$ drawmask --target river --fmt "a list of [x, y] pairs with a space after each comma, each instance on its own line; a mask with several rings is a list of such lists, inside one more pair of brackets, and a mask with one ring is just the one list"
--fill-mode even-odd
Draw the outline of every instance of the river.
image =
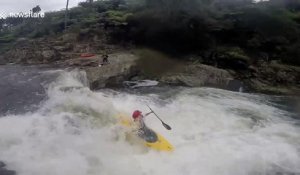
[[[41, 67], [4, 66], [0, 68], [0, 159], [11, 169], [22, 175], [142, 175], [236, 175], [300, 174], [300, 130], [299, 105], [297, 97], [275, 96], [234, 92], [211, 88], [161, 87], [156, 86], [146, 87], [111, 89], [106, 89], [95, 91], [90, 91], [84, 72], [77, 70], [68, 71]], [[130, 116], [133, 110], [138, 109], [144, 112], [148, 112], [146, 104], [150, 105], [163, 120], [173, 128], [169, 131], [165, 129], [157, 118], [151, 115], [146, 118], [146, 124], [151, 128], [160, 133], [172, 143], [175, 148], [174, 152], [160, 152], [149, 150], [138, 144], [133, 144], [127, 141], [125, 135], [116, 118], [120, 113]]]

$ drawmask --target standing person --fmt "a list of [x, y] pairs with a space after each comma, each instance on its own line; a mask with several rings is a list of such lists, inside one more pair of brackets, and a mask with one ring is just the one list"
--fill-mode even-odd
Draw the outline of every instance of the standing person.
[[107, 54], [103, 54], [102, 57], [102, 63], [100, 60], [99, 67], [100, 67], [106, 64], [108, 64], [108, 55]]
[[101, 57], [104, 58], [102, 60], [102, 64], [107, 64], [108, 62], [108, 56], [109, 55], [105, 54]]

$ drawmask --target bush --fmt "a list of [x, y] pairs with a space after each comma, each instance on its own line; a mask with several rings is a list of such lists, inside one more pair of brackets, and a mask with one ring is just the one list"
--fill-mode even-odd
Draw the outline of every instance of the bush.
[[299, 42], [292, 45], [288, 45], [290, 46], [286, 47], [287, 52], [283, 55], [282, 54], [283, 59], [282, 57], [281, 61], [288, 64], [296, 65], [300, 66], [300, 42]]
[[[257, 55], [262, 52], [267, 54], [270, 59], [281, 59], [284, 63], [299, 64], [300, 22], [300, 0], [272, 0], [253, 3], [252, 0], [112, 0], [104, 1], [100, 0], [92, 3], [82, 2], [78, 7], [70, 8], [67, 23], [69, 32], [75, 32], [79, 33], [82, 29], [88, 31], [90, 29], [99, 30], [98, 27], [102, 25], [106, 31], [108, 36], [115, 41], [126, 41], [122, 43], [130, 42], [140, 46], [148, 46], [173, 54], [200, 54], [206, 51], [214, 51], [218, 48], [225, 48], [225, 50], [217, 50], [221, 59], [229, 61], [238, 60], [246, 63], [250, 62], [250, 58], [246, 54]], [[42, 37], [46, 35], [61, 34], [64, 30], [65, 11], [51, 12], [46, 14], [45, 19], [31, 19], [25, 20], [18, 18], [9, 18], [5, 20], [0, 20], [1, 27], [0, 34], [0, 42], [9, 43], [14, 41], [14, 37]], [[209, 59], [216, 61], [215, 56], [211, 56]], [[83, 32], [82, 36], [90, 35], [98, 33], [87, 34]], [[10, 24], [4, 28], [4, 24]]]
[[131, 14], [133, 13], [129, 13], [122, 11], [121, 11], [110, 10], [106, 12], [105, 15], [107, 19], [108, 17], [108, 20], [114, 23], [125, 23], [127, 22], [127, 18], [133, 15]]
[[218, 49], [218, 53], [220, 58], [236, 60], [242, 60], [248, 62], [250, 61], [250, 59], [241, 48], [237, 47], [223, 47]]

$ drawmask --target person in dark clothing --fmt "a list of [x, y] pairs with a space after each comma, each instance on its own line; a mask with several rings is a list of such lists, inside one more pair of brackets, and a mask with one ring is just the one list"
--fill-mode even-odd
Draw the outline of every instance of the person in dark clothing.
[[100, 67], [104, 65], [109, 64], [108, 60], [108, 56], [109, 55], [105, 54], [103, 55], [102, 56], [102, 62], [100, 62], [99, 67]]
[[107, 64], [108, 62], [108, 55], [106, 54], [105, 53], [102, 57], [102, 64]]

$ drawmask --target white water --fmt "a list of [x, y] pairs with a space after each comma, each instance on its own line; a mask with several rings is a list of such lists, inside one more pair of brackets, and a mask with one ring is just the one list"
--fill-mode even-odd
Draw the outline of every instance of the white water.
[[[300, 128], [295, 125], [293, 120], [288, 118], [288, 113], [269, 105], [263, 96], [252, 95], [207, 88], [181, 89], [170, 93], [171, 97], [163, 97], [169, 92], [152, 94], [138, 95], [112, 91], [92, 92], [78, 80], [78, 72], [63, 73], [60, 78], [49, 86], [48, 91], [49, 99], [42, 103], [38, 111], [16, 116], [7, 116], [0, 118], [0, 160], [5, 161], [9, 169], [16, 170], [18, 174], [23, 175], [139, 175], [190, 175], [224, 175], [273, 174], [277, 172], [290, 173], [300, 173]], [[165, 130], [156, 118], [149, 116], [146, 122], [149, 126], [166, 137], [175, 147], [175, 152], [168, 153], [146, 150], [140, 146], [127, 142], [123, 133], [113, 116], [120, 112], [130, 115], [133, 110], [138, 109], [147, 112], [146, 103], [151, 105], [154, 109], [173, 129], [169, 131]], [[66, 86], [81, 87], [67, 90]]]
[[140, 80], [138, 81], [125, 81], [124, 84], [125, 84], [129, 87], [131, 88], [146, 87], [155, 86], [159, 84], [159, 82], [152, 80]]

